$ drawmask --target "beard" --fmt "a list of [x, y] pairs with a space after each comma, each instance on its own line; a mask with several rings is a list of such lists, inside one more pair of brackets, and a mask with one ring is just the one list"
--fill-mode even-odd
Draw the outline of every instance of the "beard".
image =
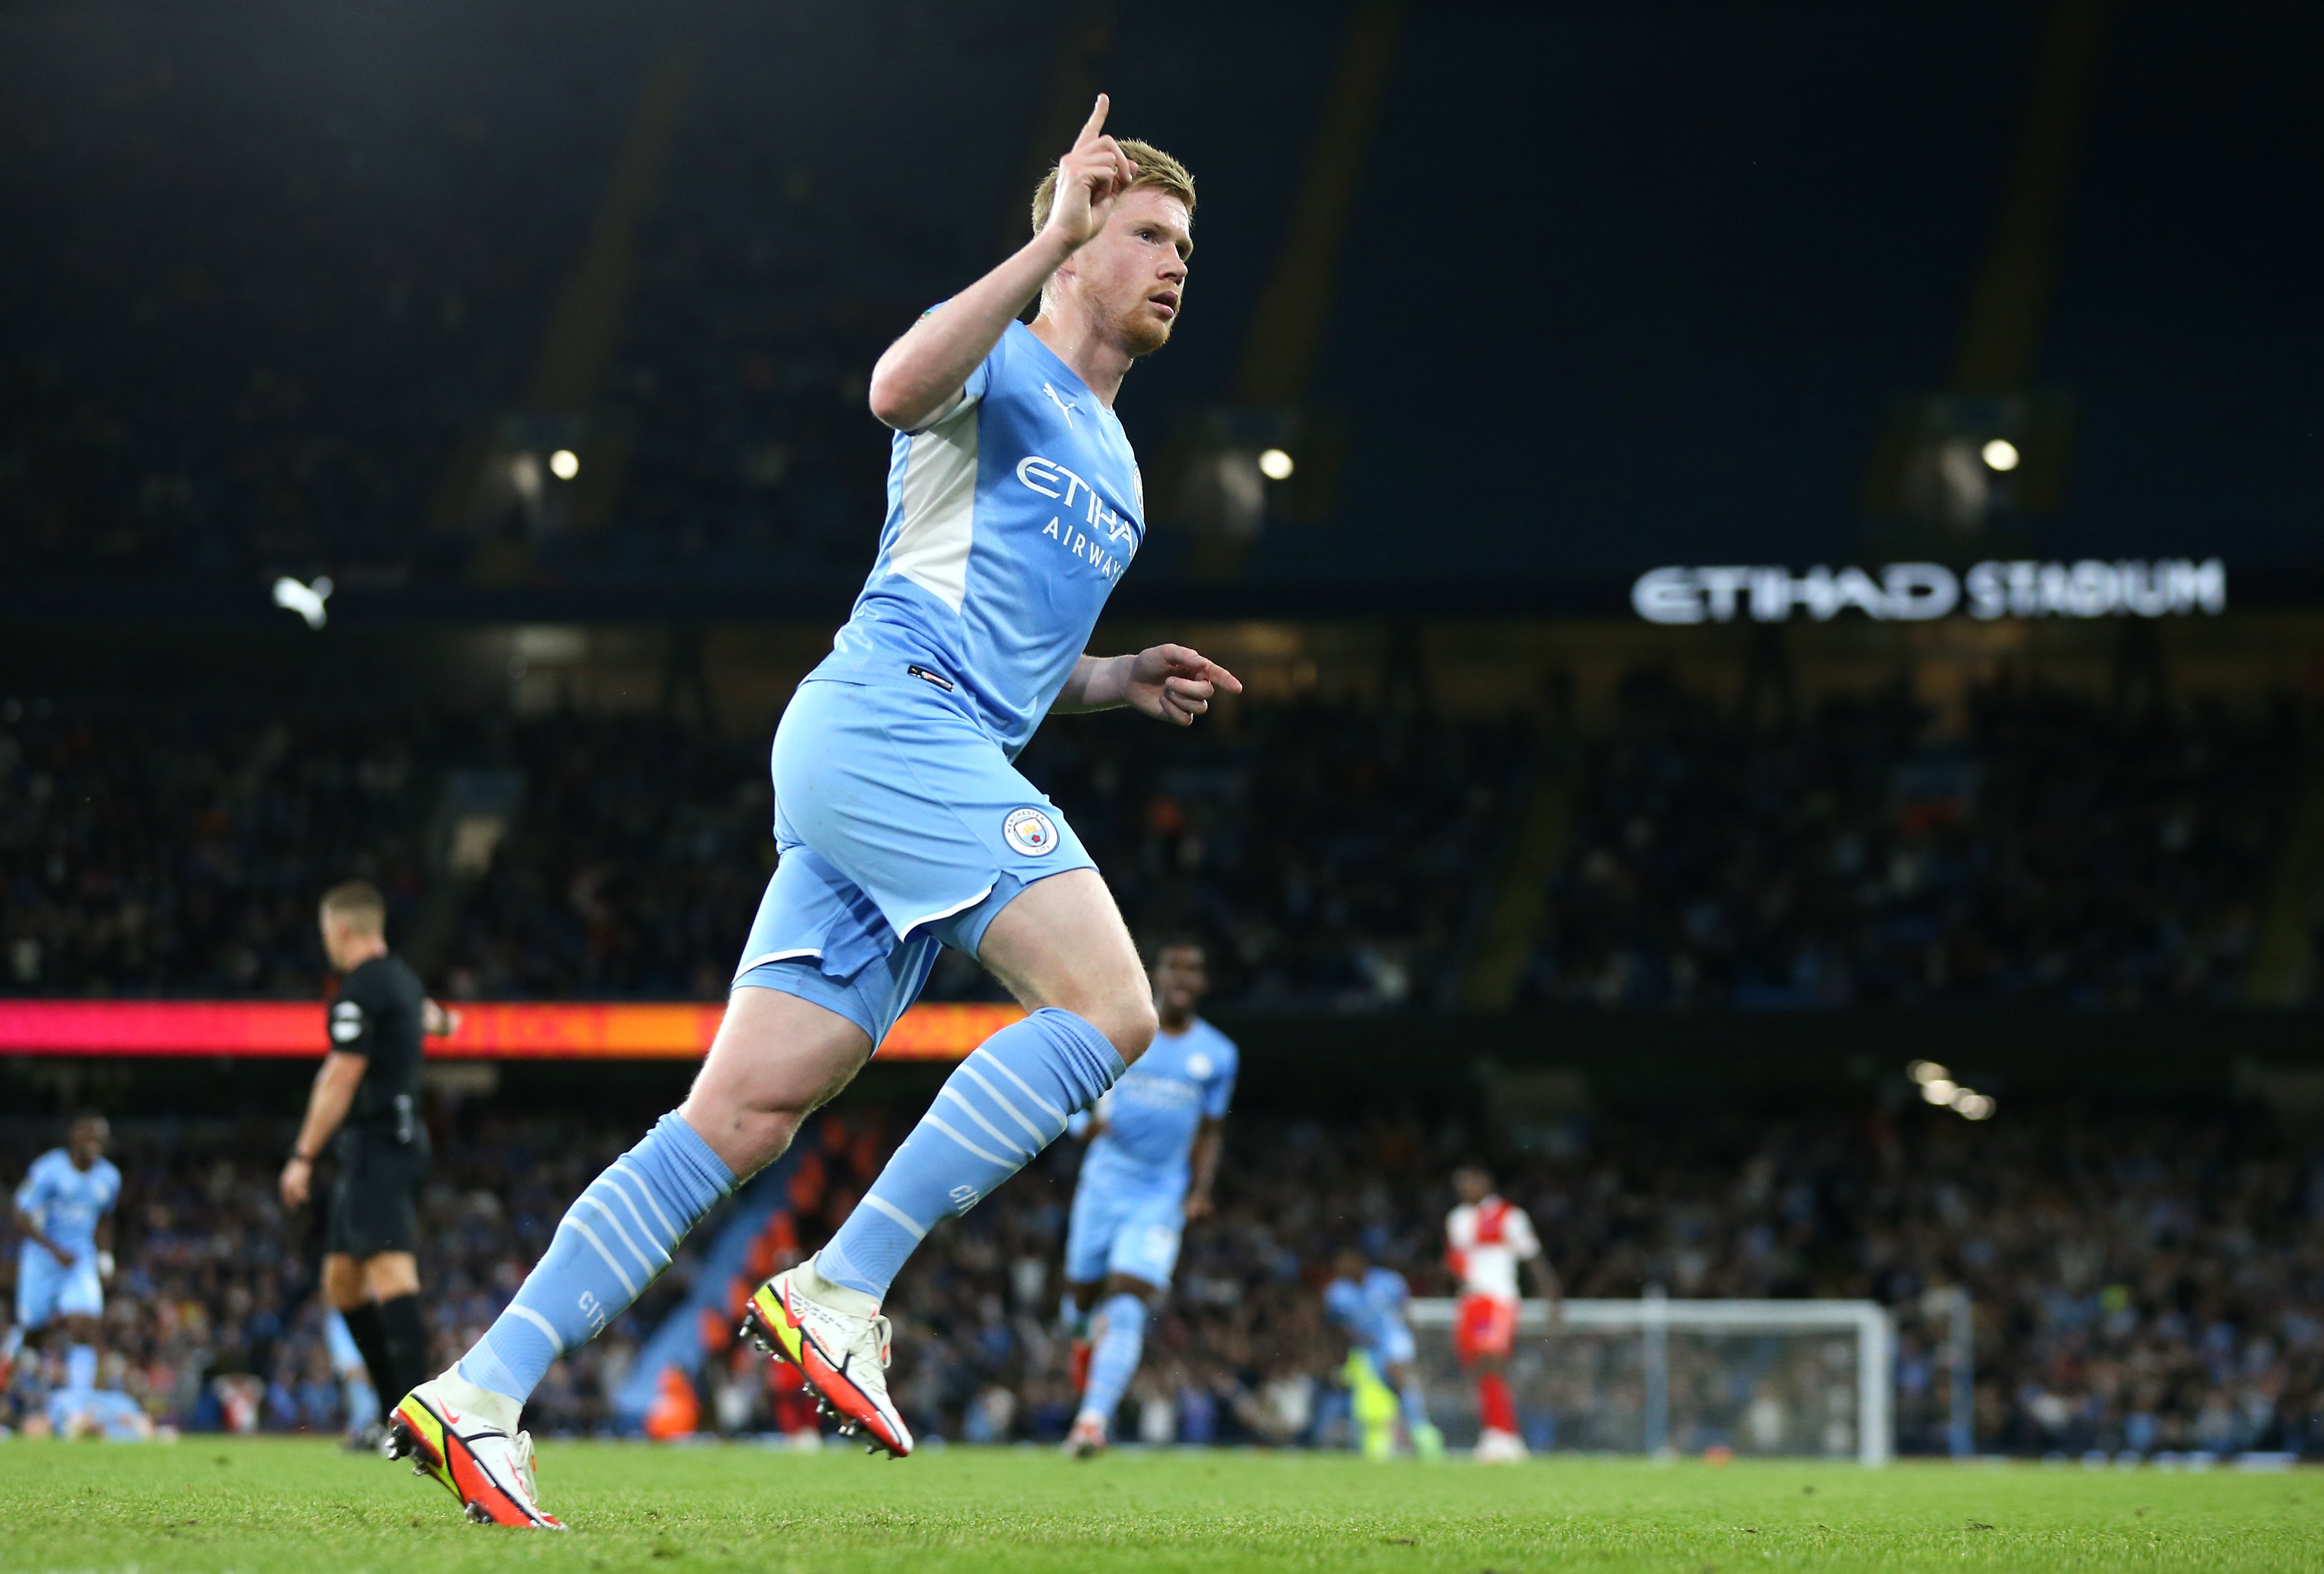
[[1157, 319], [1152, 314], [1146, 300], [1141, 299], [1127, 312], [1119, 314], [1115, 320], [1116, 330], [1132, 358], [1141, 358], [1157, 351], [1167, 343], [1176, 319], [1176, 314], [1167, 319]]

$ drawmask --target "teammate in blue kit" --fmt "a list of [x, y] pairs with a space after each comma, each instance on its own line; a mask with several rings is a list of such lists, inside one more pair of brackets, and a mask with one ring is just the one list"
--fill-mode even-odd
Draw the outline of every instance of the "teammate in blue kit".
[[67, 1144], [36, 1158], [14, 1196], [14, 1224], [23, 1237], [19, 1248], [15, 1321], [0, 1347], [0, 1371], [13, 1364], [28, 1334], [63, 1335], [67, 1352], [67, 1394], [80, 1395], [95, 1392], [99, 1321], [104, 1307], [102, 1282], [112, 1273], [112, 1216], [122, 1189], [119, 1171], [102, 1155], [110, 1136], [106, 1119], [94, 1113], [78, 1116], [69, 1128]]
[[880, 551], [850, 620], [787, 707], [771, 750], [779, 861], [742, 953], [725, 1017], [689, 1097], [581, 1194], [511, 1305], [457, 1364], [396, 1406], [392, 1446], [451, 1489], [477, 1518], [554, 1528], [539, 1505], [520, 1407], [555, 1358], [603, 1330], [661, 1272], [687, 1232], [732, 1187], [783, 1152], [801, 1118], [848, 1082], [919, 990], [942, 945], [973, 953], [1028, 1010], [965, 1059], [841, 1229], [814, 1258], [766, 1282], [750, 1300], [746, 1330], [790, 1362], [848, 1430], [901, 1457], [913, 1441], [886, 1387], [890, 1329], [880, 1304], [908, 1253], [938, 1220], [964, 1212], [1038, 1153], [1147, 1050], [1157, 1021], [1146, 973], [1115, 904], [1068, 823], [1012, 763], [1047, 714], [1127, 705], [1185, 726], [1239, 680], [1194, 650], [1170, 644], [1110, 658], [1084, 653], [1097, 617], [1148, 529], [1140, 475], [1112, 404], [1133, 362], [1167, 343], [1180, 311], [1192, 248], [1192, 178], [1165, 152], [1105, 135], [1102, 96], [1073, 147], [1034, 194], [1032, 241], [908, 329], [879, 360], [870, 382], [871, 411], [895, 431]]
[[[1352, 1346], [1351, 1365], [1358, 1377], [1360, 1422], [1364, 1382], [1392, 1391], [1395, 1398], [1385, 1420], [1400, 1412], [1414, 1449], [1425, 1458], [1442, 1457], [1442, 1435], [1427, 1418], [1425, 1394], [1417, 1382], [1416, 1344], [1404, 1313], [1411, 1295], [1406, 1279], [1393, 1270], [1370, 1265], [1361, 1252], [1344, 1248], [1336, 1260], [1335, 1276], [1323, 1293], [1325, 1316], [1346, 1333]], [[1384, 1458], [1393, 1436], [1384, 1427], [1367, 1426], [1366, 1452]]]
[[1065, 1445], [1071, 1457], [1090, 1458], [1104, 1450], [1115, 1409], [1139, 1366], [1148, 1309], [1167, 1291], [1178, 1254], [1184, 1223], [1206, 1216], [1240, 1056], [1234, 1043], [1194, 1013], [1207, 986], [1203, 947], [1177, 940], [1157, 947], [1150, 977], [1160, 1026], [1149, 1050], [1089, 1111], [1090, 1145], [1078, 1178], [1065, 1245], [1065, 1316], [1078, 1325], [1095, 1306], [1101, 1327], [1093, 1348], [1076, 1343], [1076, 1367], [1085, 1347], [1090, 1356], [1082, 1404]]

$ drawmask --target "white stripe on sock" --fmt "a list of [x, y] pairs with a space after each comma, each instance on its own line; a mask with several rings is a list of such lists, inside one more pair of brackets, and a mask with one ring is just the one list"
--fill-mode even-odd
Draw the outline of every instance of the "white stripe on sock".
[[972, 1063], [964, 1062], [959, 1069], [960, 1072], [973, 1081], [992, 1100], [1033, 1137], [1036, 1151], [1055, 1138], [1055, 1133], [1044, 1133], [1028, 1120], [1017, 1107], [998, 1091], [976, 1069]]
[[1020, 1166], [1013, 1161], [1001, 1158], [986, 1152], [930, 1112], [923, 1118], [923, 1124], [945, 1134], [967, 1151], [988, 1163], [1013, 1172]]
[[940, 1097], [950, 1099], [1006, 1151], [1015, 1156], [1016, 1162], [1021, 1163], [1030, 1158], [1037, 1150], [1020, 1150], [1018, 1144], [983, 1116], [964, 1094], [947, 1083], [940, 1091]]
[[639, 1236], [658, 1248], [664, 1267], [671, 1262], [670, 1248], [676, 1242], [666, 1243], [657, 1240], [646, 1225], [627, 1187], [621, 1184], [613, 1170], [610, 1169], [599, 1176], [622, 1201], [638, 1228]]
[[631, 1297], [634, 1299], [640, 1292], [638, 1286], [632, 1282], [625, 1270], [594, 1231], [572, 1211], [568, 1211], [563, 1222], [570, 1225], [586, 1238], [621, 1281]]
[[657, 1265], [640, 1248], [593, 1184], [576, 1199], [576, 1207], [585, 1201], [604, 1217], [632, 1257], [639, 1262], [650, 1281], [659, 1271]]
[[926, 1229], [917, 1223], [900, 1209], [876, 1195], [867, 1194], [862, 1201], [862, 1205], [872, 1207], [887, 1216], [908, 1232], [916, 1242], [925, 1238]]
[[1056, 1109], [1001, 1060], [995, 1056], [989, 1063], [1018, 1086], [1035, 1105], [1047, 1114], [1062, 1128], [1067, 1118], [1065, 1113]]
[[669, 1242], [672, 1251], [685, 1232], [671, 1225], [668, 1218], [661, 1210], [645, 1177], [628, 1167], [625, 1155], [613, 1164], [610, 1170], [618, 1172], [636, 1184], [649, 1209], [655, 1213], [664, 1238]]
[[512, 1302], [505, 1310], [507, 1314], [514, 1315], [534, 1325], [549, 1339], [553, 1350], [560, 1356], [564, 1353], [565, 1348], [561, 1336], [554, 1326], [543, 1316], [521, 1303]]

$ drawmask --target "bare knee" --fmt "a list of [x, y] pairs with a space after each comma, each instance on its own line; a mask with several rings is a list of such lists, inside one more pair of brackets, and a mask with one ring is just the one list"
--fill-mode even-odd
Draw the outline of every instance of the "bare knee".
[[783, 1155], [812, 1106], [800, 1100], [772, 1095], [762, 1090], [706, 1089], [698, 1083], [678, 1113], [724, 1162], [739, 1182]]
[[735, 990], [713, 1047], [679, 1114], [741, 1181], [785, 1152], [804, 1118], [841, 1089], [868, 1058], [872, 1048], [867, 1035], [847, 1018], [784, 991], [748, 987]]
[[370, 1297], [383, 1302], [417, 1293], [419, 1286], [416, 1256], [406, 1252], [388, 1252], [375, 1255], [363, 1261], [361, 1275], [363, 1284]]
[[1080, 1013], [1111, 1044], [1126, 1065], [1136, 1063], [1150, 1045], [1158, 1029], [1158, 1017], [1149, 993], [1141, 988], [1134, 993], [1112, 992], [1091, 1003], [1090, 1008]]
[[343, 1312], [352, 1310], [363, 1304], [368, 1297], [362, 1266], [351, 1255], [334, 1253], [324, 1257], [322, 1276], [325, 1294], [333, 1306]]

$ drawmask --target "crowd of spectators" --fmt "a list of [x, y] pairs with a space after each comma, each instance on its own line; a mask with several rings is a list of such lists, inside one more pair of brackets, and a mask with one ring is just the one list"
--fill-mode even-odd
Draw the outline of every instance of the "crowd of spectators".
[[1043, 730], [1022, 766], [1067, 814], [1138, 931], [1210, 936], [1222, 999], [1256, 1009], [1359, 1010], [1434, 1006], [1446, 996], [1485, 894], [1531, 752], [1531, 732], [1522, 720], [1451, 718], [1425, 708], [1313, 696], [1285, 704], [1245, 704], [1222, 724], [1174, 732], [1127, 713]]
[[[0, 357], [0, 571], [12, 576], [334, 575], [372, 583], [747, 572], [766, 582], [861, 575], [882, 511], [885, 438], [862, 398], [878, 351], [983, 260], [1019, 131], [1016, 116], [956, 99], [960, 83], [998, 84], [1004, 75], [945, 68], [870, 15], [728, 17], [711, 59], [673, 59], [663, 39], [620, 25], [550, 42], [487, 7], [430, 42], [400, 38], [396, 90], [380, 91], [374, 59], [354, 40], [258, 41], [232, 20], [156, 28], [97, 47], [66, 22], [26, 34], [20, 69], [0, 73], [0, 143], [17, 150], [0, 182], [16, 208], [63, 215], [0, 258], [7, 297], [38, 304]], [[556, 304], [592, 252], [592, 217], [611, 188], [642, 179], [657, 198], [630, 225], [619, 335], [588, 366], [589, 328], [558, 324]], [[1047, 24], [1038, 8], [1006, 5], [934, 23], [947, 60], [1012, 60]], [[918, 147], [942, 124], [954, 179], [906, 195], [867, 175], [891, 134]], [[647, 158], [630, 133], [649, 82], [678, 67], [667, 157]], [[551, 446], [571, 441], [586, 456], [584, 502], [538, 472]], [[910, 131], [843, 85], [875, 74], [925, 118]], [[533, 457], [526, 497], [496, 493], [486, 454]], [[564, 381], [541, 379], [554, 345]]]
[[[346, 1394], [327, 1347], [318, 1273], [322, 1226], [318, 1209], [286, 1211], [277, 1192], [281, 1158], [295, 1130], [290, 1118], [197, 1119], [115, 1119], [111, 1156], [124, 1176], [116, 1227], [118, 1271], [107, 1292], [100, 1384], [135, 1396], [155, 1420], [184, 1429], [337, 1431], [346, 1422]], [[421, 1201], [421, 1259], [438, 1361], [448, 1363], [491, 1322], [546, 1245], [566, 1206], [637, 1134], [614, 1124], [555, 1117], [464, 1118], [439, 1108], [438, 1152]], [[678, 1268], [595, 1343], [564, 1364], [541, 1397], [551, 1430], [604, 1431], [612, 1426], [609, 1395], [640, 1339], [681, 1294], [692, 1257], [682, 1252]], [[42, 1123], [13, 1118], [0, 1125], [0, 1162], [14, 1178], [56, 1137]], [[36, 1413], [44, 1375], [40, 1361], [23, 1363], [0, 1422]], [[12, 1243], [4, 1271], [13, 1279], [17, 1257]]]
[[0, 262], [9, 299], [27, 302], [0, 365], [0, 573], [24, 575], [232, 575], [248, 584], [262, 570], [440, 574], [456, 542], [429, 529], [436, 492], [463, 440], [521, 397], [544, 309], [586, 235], [591, 180], [618, 131], [604, 100], [565, 79], [488, 73], [493, 47], [474, 37], [385, 94], [322, 51], [294, 69], [231, 23], [74, 40], [70, 20], [25, 36], [0, 98], [0, 138], [19, 151], [4, 177], [13, 204], [60, 216]]
[[[1981, 1125], [1914, 1104], [1888, 1112], [1578, 1118], [1500, 1158], [1503, 1192], [1529, 1210], [1568, 1294], [1588, 1297], [1874, 1297], [1898, 1312], [1897, 1441], [1905, 1452], [1944, 1452], [1951, 1394], [1933, 1289], [1963, 1287], [1975, 1311], [1975, 1446], [2018, 1454], [2324, 1453], [2324, 1155], [2250, 1111], [2120, 1112], [2023, 1105]], [[1216, 1218], [1190, 1229], [1171, 1300], [1154, 1322], [1119, 1432], [1150, 1442], [1342, 1445], [1349, 1441], [1342, 1340], [1320, 1317], [1320, 1293], [1344, 1244], [1405, 1273], [1418, 1294], [1451, 1293], [1440, 1255], [1448, 1174], [1489, 1132], [1380, 1118], [1360, 1127], [1240, 1116], [1231, 1124]], [[314, 1221], [280, 1210], [271, 1161], [289, 1127], [120, 1120], [115, 1152], [124, 1174], [119, 1273], [106, 1311], [105, 1377], [175, 1426], [333, 1430], [341, 1415], [314, 1299]], [[1074, 1401], [1056, 1312], [1064, 1224], [1077, 1154], [1066, 1142], [928, 1242], [896, 1287], [896, 1390], [914, 1426], [931, 1440], [1054, 1441], [1069, 1423]], [[620, 1122], [469, 1109], [447, 1127], [426, 1195], [422, 1261], [442, 1358], [448, 1361], [490, 1321], [541, 1250], [567, 1200], [637, 1133]], [[1674, 1360], [1672, 1444], [1848, 1453], [1851, 1363], [1804, 1344], [1774, 1362], [1746, 1349]], [[1521, 1414], [1536, 1446], [1638, 1448], [1642, 1438], [1635, 1356], [1619, 1335], [1537, 1346], [1516, 1368]], [[687, 1296], [715, 1218], [639, 1307], [550, 1374], [527, 1420], [544, 1433], [617, 1431], [612, 1402], [644, 1336]], [[770, 1430], [785, 1413], [783, 1390], [745, 1350], [702, 1374], [701, 1430]], [[876, 1168], [878, 1112], [853, 1111], [855, 1153], [818, 1180], [796, 1239], [810, 1252]], [[1438, 1333], [1422, 1343], [1439, 1418], [1458, 1439], [1470, 1404]], [[8, 1173], [19, 1173], [49, 1134], [16, 1119], [5, 1131]], [[37, 1398], [38, 1363], [27, 1363], [16, 1399]]]
[[[1451, 1004], [1532, 793], [1570, 794], [1568, 849], [1552, 871], [1526, 999], [1605, 1008], [1827, 1008], [1865, 1004], [2038, 1002], [2086, 1009], [2234, 1003], [2256, 939], [2272, 851], [2288, 832], [2296, 744], [2285, 726], [2209, 713], [2124, 722], [2083, 701], [1997, 690], [1978, 697], [1965, 737], [1931, 744], [1918, 709], [1878, 697], [1834, 704], [1803, 724], [1748, 730], [1687, 704], [1562, 742], [1527, 719], [1452, 718], [1422, 706], [1320, 697], [1243, 704], [1191, 732], [1168, 732], [1126, 713], [1044, 730], [1022, 764], [1071, 819], [1139, 933], [1190, 932], [1210, 939], [1222, 1001], [1245, 1009], [1343, 1012]], [[115, 715], [14, 701], [0, 715], [0, 987], [17, 994], [313, 996], [323, 983], [310, 904], [330, 882], [361, 873], [388, 890], [395, 932], [451, 998], [721, 998], [773, 861], [764, 743], [661, 718], [486, 713], [263, 722], [143, 710]], [[511, 773], [522, 789], [480, 867], [453, 868], [458, 779], [483, 769]], [[996, 988], [967, 957], [946, 954], [929, 998], [983, 999]]]
[[[100, 715], [20, 704], [0, 729], [1, 988], [20, 994], [314, 997], [324, 980], [311, 906], [321, 888], [360, 873], [385, 888], [399, 943], [426, 933], [430, 984], [451, 998], [723, 998], [774, 857], [764, 740], [725, 737], [648, 717], [381, 717], [296, 723], [176, 714]], [[1138, 717], [1100, 717], [1043, 735], [1025, 765], [1071, 818], [1139, 930], [1213, 934], [1227, 997], [1258, 1008], [1356, 1009], [1432, 1004], [1458, 956], [1527, 746], [1521, 728], [1415, 713], [1359, 718], [1351, 704], [1315, 699], [1244, 708], [1230, 725], [1171, 735]], [[518, 770], [523, 792], [480, 875], [448, 873], [456, 771]], [[931, 998], [980, 998], [993, 987], [966, 957], [949, 957]]]
[[320, 891], [344, 879], [367, 875], [388, 892], [392, 918], [408, 919], [417, 906], [433, 773], [423, 762], [426, 732], [370, 716], [359, 722], [238, 723], [143, 706], [126, 713], [60, 709], [44, 702], [7, 701], [0, 715], [0, 987], [14, 994], [315, 997], [322, 981], [314, 908]]
[[2236, 720], [2210, 710], [2125, 717], [2081, 699], [1998, 687], [1975, 696], [1964, 738], [1926, 742], [1924, 712], [1901, 696], [1837, 702], [1805, 724], [1747, 729], [1699, 706], [1677, 703], [1581, 746], [1571, 766], [1572, 838], [1548, 884], [1549, 925], [1528, 976], [1531, 999], [1611, 1008], [1714, 1006], [1771, 1008], [2004, 1000], [2103, 1008], [2234, 1002], [2257, 934], [2271, 856], [2289, 824], [2297, 738], [2288, 720]]

